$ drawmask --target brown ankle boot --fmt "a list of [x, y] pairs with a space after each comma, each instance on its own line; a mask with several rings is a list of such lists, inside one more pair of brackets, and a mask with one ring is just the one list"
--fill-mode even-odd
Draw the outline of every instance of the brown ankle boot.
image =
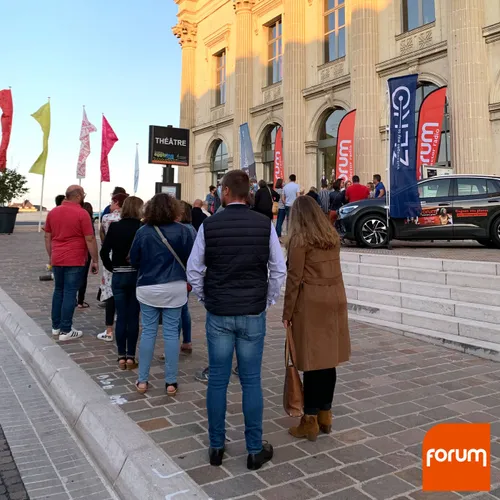
[[331, 433], [332, 425], [332, 414], [330, 410], [326, 410], [328, 411], [319, 411], [318, 418], [319, 429], [324, 433], [326, 434], [330, 434]]
[[304, 415], [302, 418], [299, 426], [290, 428], [289, 433], [293, 436], [297, 438], [306, 438], [310, 441], [315, 441], [319, 433], [318, 419], [316, 415]]

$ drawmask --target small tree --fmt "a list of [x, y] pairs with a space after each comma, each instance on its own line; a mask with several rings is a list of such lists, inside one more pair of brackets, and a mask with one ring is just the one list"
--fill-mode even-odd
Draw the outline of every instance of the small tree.
[[6, 206], [14, 199], [25, 195], [28, 191], [26, 185], [28, 181], [26, 177], [15, 170], [11, 169], [7, 169], [3, 172], [0, 172], [0, 206]]

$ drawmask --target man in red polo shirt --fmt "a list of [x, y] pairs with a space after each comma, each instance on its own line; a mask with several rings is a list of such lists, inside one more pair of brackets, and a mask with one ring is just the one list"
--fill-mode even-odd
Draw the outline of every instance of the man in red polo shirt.
[[52, 335], [59, 338], [59, 342], [81, 337], [83, 333], [73, 328], [73, 318], [76, 302], [76, 296], [82, 281], [88, 253], [90, 253], [92, 259], [91, 268], [94, 274], [98, 273], [98, 251], [91, 220], [88, 214], [82, 207], [85, 196], [82, 186], [72, 185], [67, 189], [64, 200], [61, 205], [50, 211], [47, 217], [45, 227], [45, 245], [53, 270], [55, 284], [52, 303]]
[[360, 184], [359, 176], [354, 175], [352, 179], [353, 184], [347, 188], [345, 195], [346, 201], [349, 203], [358, 201], [363, 200], [369, 198], [370, 192], [368, 187]]

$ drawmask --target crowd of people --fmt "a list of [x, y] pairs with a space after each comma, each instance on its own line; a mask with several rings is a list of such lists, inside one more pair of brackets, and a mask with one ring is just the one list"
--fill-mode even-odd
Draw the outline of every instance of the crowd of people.
[[[93, 210], [85, 201], [85, 192], [81, 186], [70, 186], [47, 217], [45, 228], [45, 244], [54, 275], [54, 289], [52, 307], [52, 335], [61, 342], [78, 338], [84, 334], [73, 326], [74, 310], [89, 308], [85, 298], [88, 272], [99, 274], [99, 255], [104, 266], [98, 298], [104, 305], [106, 331], [98, 335], [101, 340], [116, 343], [118, 369], [137, 370], [137, 392], [148, 393], [151, 367], [158, 329], [161, 325], [164, 343], [166, 395], [175, 396], [178, 391], [178, 366], [180, 353], [193, 353], [188, 295], [193, 292], [206, 309], [206, 336], [208, 348], [208, 366], [203, 379], [208, 382], [207, 407], [209, 430], [209, 463], [215, 466], [221, 466], [225, 451], [225, 420], [228, 386], [235, 352], [239, 379], [242, 387], [248, 469], [256, 470], [273, 457], [272, 445], [262, 440], [263, 400], [261, 378], [267, 310], [277, 303], [285, 278], [286, 284], [282, 319], [284, 327], [290, 329], [295, 347], [297, 368], [304, 372], [304, 414], [299, 425], [288, 430], [294, 437], [315, 440], [320, 432], [330, 433], [332, 426], [331, 409], [339, 364], [349, 359], [350, 351], [346, 298], [340, 265], [340, 237], [324, 212], [321, 194], [304, 196], [293, 174], [288, 183], [277, 182], [275, 189], [263, 181], [258, 183], [239, 169], [226, 174], [218, 187], [211, 186], [205, 201], [197, 199], [192, 205], [162, 192], [146, 202], [118, 187], [111, 195], [111, 203], [103, 212], [99, 232], [101, 247], [99, 252], [93, 221]], [[288, 215], [287, 262], [279, 238], [284, 220]]]

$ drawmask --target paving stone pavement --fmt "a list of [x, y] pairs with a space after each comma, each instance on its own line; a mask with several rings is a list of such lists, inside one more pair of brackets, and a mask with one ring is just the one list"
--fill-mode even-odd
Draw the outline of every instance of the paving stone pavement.
[[117, 498], [97, 472], [85, 453], [47, 399], [44, 393], [10, 343], [4, 332], [0, 331], [0, 500], [74, 500], [84, 498], [88, 500], [116, 500]]
[[[207, 466], [207, 415], [205, 407], [206, 386], [194, 380], [193, 374], [206, 365], [206, 348], [204, 338], [204, 310], [195, 301], [191, 302], [194, 351], [191, 356], [181, 356], [178, 397], [170, 398], [164, 394], [163, 365], [158, 361], [152, 366], [151, 389], [146, 396], [137, 394], [134, 385], [136, 373], [117, 371], [114, 346], [94, 339], [104, 326], [104, 311], [96, 307], [97, 278], [91, 277], [89, 284], [90, 310], [75, 312], [75, 324], [86, 332], [82, 339], [60, 345], [109, 395], [110, 399], [143, 429], [215, 500], [234, 498], [256, 500], [328, 498], [334, 500], [440, 499], [445, 500], [476, 497], [482, 500], [500, 498], [500, 364], [466, 355], [392, 333], [368, 324], [351, 322], [352, 360], [340, 367], [334, 405], [334, 430], [330, 436], [322, 436], [315, 442], [294, 440], [286, 429], [297, 421], [286, 416], [281, 408], [284, 369], [283, 350], [284, 334], [280, 319], [282, 302], [268, 312], [268, 327], [262, 373], [265, 399], [264, 426], [265, 438], [275, 446], [275, 457], [257, 473], [246, 470], [241, 392], [237, 378], [233, 376], [228, 391], [227, 436], [227, 455], [221, 468]], [[421, 491], [421, 444], [425, 432], [438, 422], [490, 422], [492, 435], [492, 492], [477, 495], [465, 493], [425, 493]], [[37, 281], [46, 263], [42, 236], [26, 231], [0, 239], [0, 282], [3, 289], [16, 301], [49, 333], [52, 283]], [[155, 354], [160, 355], [162, 344], [159, 340]]]

